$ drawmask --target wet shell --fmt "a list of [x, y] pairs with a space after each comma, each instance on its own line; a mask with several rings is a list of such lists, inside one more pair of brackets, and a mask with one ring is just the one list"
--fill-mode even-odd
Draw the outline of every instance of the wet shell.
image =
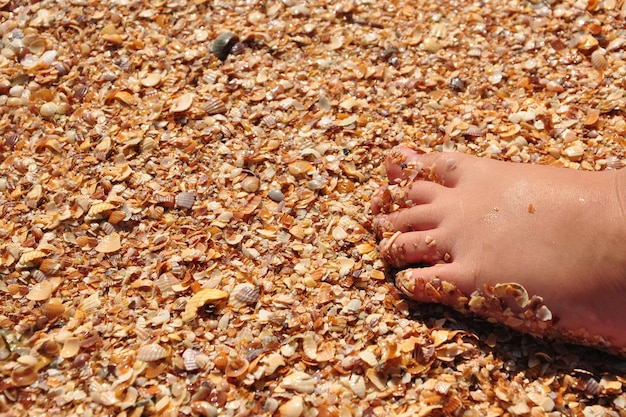
[[226, 113], [227, 109], [225, 103], [221, 99], [214, 97], [210, 97], [207, 101], [203, 107], [209, 116], [210, 115], [221, 114]]
[[26, 296], [27, 299], [34, 301], [38, 301], [47, 300], [52, 294], [55, 288], [55, 287], [51, 281], [45, 280], [47, 281], [42, 281], [35, 284]]
[[114, 232], [110, 234], [105, 236], [104, 236], [100, 242], [95, 248], [96, 251], [102, 253], [110, 253], [118, 251], [121, 247], [120, 235]]
[[258, 301], [260, 296], [260, 292], [258, 287], [250, 283], [242, 283], [244, 284], [239, 284], [233, 288], [232, 292], [231, 292], [229, 301], [232, 306], [236, 307], [242, 307], [246, 305], [254, 305]]
[[225, 299], [230, 295], [227, 292], [216, 289], [205, 288], [200, 290], [190, 298], [185, 307], [185, 309], [181, 316], [182, 320], [186, 322], [191, 320], [196, 317], [198, 308], [210, 302], [213, 302]]
[[239, 42], [239, 37], [233, 33], [228, 32], [220, 34], [213, 43], [212, 48], [212, 52], [214, 56], [223, 61], [227, 59], [228, 56], [232, 51], [234, 45]]
[[191, 209], [194, 203], [195, 199], [195, 193], [191, 192], [181, 192], [176, 195], [175, 200], [175, 206], [178, 207], [182, 208]]
[[164, 358], [168, 356], [168, 350], [156, 343], [152, 343], [140, 347], [137, 352], [137, 359], [146, 362], [150, 362], [159, 360]]

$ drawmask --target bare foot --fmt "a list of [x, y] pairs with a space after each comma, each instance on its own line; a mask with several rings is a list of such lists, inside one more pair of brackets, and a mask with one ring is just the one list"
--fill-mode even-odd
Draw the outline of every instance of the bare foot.
[[386, 166], [391, 186], [382, 187], [371, 201], [380, 240], [379, 251], [390, 265], [405, 269], [396, 275], [396, 284], [406, 294], [417, 301], [444, 303], [463, 311], [469, 311], [525, 332], [603, 347], [626, 355], [626, 171], [587, 172], [529, 164], [518, 164], [479, 158], [457, 153], [423, 154], [406, 146], [394, 148], [387, 160]]

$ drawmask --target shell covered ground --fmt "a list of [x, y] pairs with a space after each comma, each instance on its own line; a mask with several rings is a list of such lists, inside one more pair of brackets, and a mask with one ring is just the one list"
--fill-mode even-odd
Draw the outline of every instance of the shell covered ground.
[[411, 304], [400, 295], [377, 252], [368, 203], [374, 191], [387, 180], [382, 165], [389, 148], [410, 140], [426, 150], [456, 150], [482, 157], [587, 170], [615, 169], [624, 165], [626, 12], [623, 0], [535, 1], [343, 1], [69, 0], [65, 2], [1, 0], [0, 17], [0, 415], [113, 416], [442, 416], [626, 416], [626, 360], [593, 349], [534, 338], [435, 306]]

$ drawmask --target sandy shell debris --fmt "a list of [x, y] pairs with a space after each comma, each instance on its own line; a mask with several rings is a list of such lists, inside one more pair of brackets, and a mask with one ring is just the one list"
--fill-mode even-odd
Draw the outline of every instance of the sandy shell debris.
[[[623, 360], [602, 351], [534, 337], [473, 318], [487, 313], [514, 327], [542, 335], [558, 319], [541, 299], [512, 283], [484, 288], [468, 295], [443, 282], [427, 290], [462, 311], [407, 301], [416, 287], [381, 260], [370, 209], [372, 199], [381, 198], [386, 211], [396, 209], [390, 192], [379, 197], [374, 192], [386, 182], [385, 159], [394, 145], [411, 140], [424, 151], [458, 152], [502, 160], [593, 171], [615, 170], [624, 167], [626, 38], [623, 26], [626, 10], [623, 1], [510, 1], [472, 2], [430, 1], [193, 1], [103, 2], [81, 0], [64, 7], [50, 0], [0, 2], [0, 414], [27, 415], [341, 416], [494, 415], [620, 415], [626, 404]], [[415, 165], [410, 176], [433, 174]], [[588, 335], [571, 334], [571, 342], [588, 341]]]

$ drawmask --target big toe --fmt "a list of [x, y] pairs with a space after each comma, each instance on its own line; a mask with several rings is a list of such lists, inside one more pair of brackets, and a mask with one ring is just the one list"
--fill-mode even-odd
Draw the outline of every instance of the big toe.
[[449, 187], [455, 186], [459, 178], [459, 174], [457, 167], [459, 160], [463, 158], [463, 155], [456, 153], [440, 153], [427, 154], [420, 150], [414, 144], [404, 144], [393, 148], [386, 160], [386, 168], [389, 181], [392, 184], [397, 184], [405, 180], [410, 180], [418, 178], [437, 182]]

